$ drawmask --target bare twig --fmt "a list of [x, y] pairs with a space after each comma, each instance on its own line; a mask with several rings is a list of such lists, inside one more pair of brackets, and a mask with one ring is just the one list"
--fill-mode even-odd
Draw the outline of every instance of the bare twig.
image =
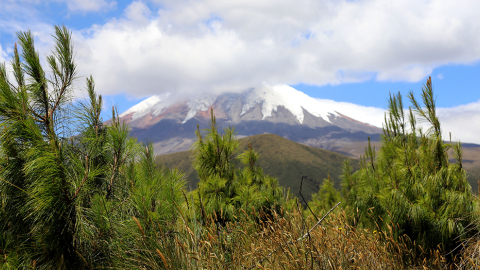
[[312, 214], [315, 218], [315, 220], [318, 220], [317, 216], [315, 215], [309, 206], [304, 197], [301, 191], [302, 191], [302, 187], [304, 178], [307, 178], [307, 176], [302, 176], [301, 181], [299, 192], [299, 193], [303, 200], [305, 204], [308, 208]]
[[[300, 241], [301, 241], [306, 237], [329, 215], [341, 202], [339, 202], [334, 206], [324, 215], [322, 219], [321, 219], [306, 233], [301, 237], [296, 240], [293, 240], [285, 244], [289, 245]], [[247, 269], [250, 270], [259, 265], [266, 259], [269, 257], [281, 248], [284, 246], [282, 245], [281, 245], [275, 249], [262, 259]], [[242, 268], [245, 269], [244, 265]]]

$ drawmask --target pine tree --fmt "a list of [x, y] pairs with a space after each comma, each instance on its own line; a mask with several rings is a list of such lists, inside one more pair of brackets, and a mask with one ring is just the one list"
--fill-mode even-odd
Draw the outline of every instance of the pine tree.
[[312, 195], [312, 199], [308, 203], [309, 207], [315, 214], [325, 212], [332, 208], [335, 204], [342, 201], [341, 193], [335, 188], [332, 181], [329, 176], [323, 182], [318, 192]]
[[[393, 226], [395, 237], [406, 235], [416, 244], [427, 250], [435, 249], [439, 245], [445, 251], [451, 251], [460, 244], [462, 240], [475, 232], [469, 227], [475, 219], [478, 211], [478, 201], [473, 197], [466, 173], [462, 166], [462, 153], [460, 144], [445, 144], [442, 138], [440, 123], [436, 114], [435, 99], [430, 77], [422, 90], [423, 108], [411, 92], [408, 96], [413, 106], [405, 116], [401, 95], [391, 95], [389, 101], [389, 111], [386, 115], [382, 139], [383, 145], [378, 153], [369, 143], [361, 160], [361, 169], [353, 174], [347, 166], [344, 171], [343, 184], [352, 222], [360, 226], [387, 231]], [[432, 126], [427, 132], [417, 129], [415, 113]], [[447, 152], [452, 147], [456, 163], [450, 164]]]
[[[249, 149], [243, 153], [238, 153], [239, 144], [233, 128], [225, 128], [221, 134], [218, 130], [216, 120], [212, 108], [211, 113], [211, 126], [206, 131], [206, 135], [202, 135], [198, 127], [196, 133], [198, 140], [193, 146], [194, 156], [194, 166], [198, 173], [200, 181], [196, 195], [198, 197], [199, 211], [204, 219], [211, 216], [221, 224], [233, 219], [234, 213], [241, 208], [251, 213], [252, 207], [255, 213], [262, 213], [267, 214], [274, 207], [278, 207], [281, 203], [283, 194], [276, 179], [263, 174], [262, 169], [257, 166], [258, 155], [249, 144]], [[244, 168], [240, 169], [239, 162], [243, 164]]]
[[[160, 170], [156, 168], [152, 146], [142, 146], [129, 136], [129, 127], [118, 119], [118, 114], [113, 107], [111, 124], [105, 125], [100, 115], [102, 108], [102, 97], [96, 94], [94, 79], [90, 76], [85, 80], [89, 100], [76, 102], [73, 88], [77, 70], [75, 62], [71, 33], [64, 27], [55, 26], [55, 47], [52, 55], [46, 57], [51, 76], [47, 75], [40, 63], [39, 53], [35, 51], [33, 35], [29, 32], [21, 32], [17, 34], [21, 48], [20, 54], [15, 45], [12, 65], [15, 81], [10, 83], [5, 64], [0, 65], [0, 231], [0, 250], [4, 255], [0, 267], [49, 269], [137, 268], [143, 253], [138, 251], [147, 246], [162, 249], [162, 242], [151, 236], [158, 230], [171, 230], [177, 219], [185, 184], [184, 175], [176, 171]], [[138, 238], [139, 227], [143, 236]]]
[[[53, 75], [48, 79], [40, 63], [39, 55], [35, 50], [33, 36], [30, 32], [21, 32], [17, 34], [22, 50], [21, 57], [15, 47], [13, 65], [16, 84], [9, 82], [5, 68], [2, 69], [0, 105], [1, 137], [3, 154], [2, 161], [2, 182], [1, 191], [8, 199], [2, 202], [7, 212], [2, 223], [8, 235], [21, 241], [33, 239], [30, 244], [38, 247], [31, 256], [41, 264], [61, 268], [68, 264], [77, 263], [82, 264], [81, 260], [76, 254], [76, 242], [77, 205], [81, 184], [97, 172], [86, 169], [88, 158], [84, 156], [80, 161], [67, 162], [72, 154], [70, 145], [66, 139], [70, 131], [67, 125], [70, 116], [69, 107], [73, 91], [72, 84], [77, 72], [72, 50], [71, 35], [65, 27], [55, 27], [56, 45], [52, 55], [46, 57]], [[47, 252], [40, 251], [46, 244], [49, 248]]]

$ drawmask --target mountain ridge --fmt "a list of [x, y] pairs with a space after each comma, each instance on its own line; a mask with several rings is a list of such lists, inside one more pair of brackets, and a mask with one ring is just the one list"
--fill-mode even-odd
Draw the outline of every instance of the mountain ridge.
[[139, 103], [120, 115], [121, 119], [131, 126], [131, 135], [142, 141], [154, 142], [155, 151], [160, 154], [187, 150], [194, 140], [196, 127], [205, 128], [209, 126], [212, 108], [220, 128], [234, 126], [240, 137], [266, 133], [276, 134], [283, 137], [306, 145], [333, 150], [338, 142], [367, 141], [368, 136], [374, 140], [378, 140], [381, 129], [367, 121], [378, 118], [379, 109], [359, 106], [357, 105], [313, 98], [291, 87], [285, 85], [272, 87], [267, 86], [257, 89], [253, 89], [240, 93], [226, 93], [218, 95], [209, 94], [204, 96], [181, 100], [173, 98], [170, 93], [152, 97]]
[[[259, 166], [264, 169], [264, 173], [276, 177], [281, 185], [290, 189], [297, 196], [301, 177], [306, 175], [307, 178], [304, 183], [303, 194], [310, 198], [311, 194], [317, 192], [319, 187], [325, 178], [330, 177], [334, 183], [335, 188], [340, 189], [340, 175], [342, 174], [343, 162], [347, 158], [355, 171], [359, 168], [359, 162], [358, 158], [364, 150], [365, 146], [362, 142], [357, 142], [349, 148], [357, 148], [354, 155], [347, 156], [340, 153], [319, 148], [312, 147], [294, 142], [274, 134], [260, 134], [239, 139], [240, 146], [239, 151], [244, 151], [248, 149], [248, 143], [251, 143], [252, 147], [259, 155]], [[191, 151], [182, 151], [155, 156], [157, 165], [166, 167], [171, 169], [176, 168], [185, 173], [188, 180], [188, 187], [190, 190], [195, 189], [199, 180], [198, 176], [192, 166], [193, 158]], [[480, 174], [480, 145], [471, 144], [467, 144], [463, 149], [464, 153], [463, 166], [467, 170], [468, 180], [474, 193], [478, 194]], [[372, 142], [372, 147], [375, 146], [377, 150], [381, 147], [381, 142]], [[455, 163], [453, 157], [450, 152], [450, 162]]]

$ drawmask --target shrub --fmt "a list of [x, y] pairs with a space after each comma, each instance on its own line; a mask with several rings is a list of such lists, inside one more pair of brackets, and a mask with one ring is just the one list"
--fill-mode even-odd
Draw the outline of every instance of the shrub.
[[[263, 174], [262, 169], [257, 166], [258, 155], [251, 147], [244, 153], [238, 154], [238, 141], [235, 137], [234, 128], [225, 128], [222, 135], [218, 130], [216, 121], [212, 108], [211, 113], [211, 128], [205, 130], [205, 136], [201, 134], [198, 128], [196, 134], [199, 140], [193, 145], [194, 157], [194, 166], [198, 173], [200, 180], [195, 196], [198, 197], [198, 208], [204, 220], [207, 216], [211, 216], [223, 226], [226, 221], [231, 221], [234, 215], [240, 208], [250, 212], [253, 208], [253, 213], [268, 212], [281, 204], [283, 193], [276, 179]], [[244, 165], [243, 169], [239, 168], [239, 161]]]
[[168, 231], [176, 226], [180, 202], [184, 198], [182, 193], [185, 183], [183, 175], [176, 171], [156, 170], [152, 146], [142, 146], [129, 136], [128, 126], [121, 123], [115, 110], [110, 124], [106, 126], [101, 118], [102, 98], [96, 94], [94, 80], [90, 76], [86, 81], [89, 100], [75, 102], [73, 85], [76, 78], [76, 70], [71, 34], [66, 28], [56, 26], [54, 37], [56, 42], [53, 54], [46, 58], [52, 74], [47, 77], [34, 46], [33, 35], [29, 32], [17, 33], [22, 52], [18, 52], [15, 46], [12, 64], [15, 81], [10, 83], [5, 64], [0, 65], [0, 230], [0, 248], [3, 258], [0, 263], [7, 268], [70, 269], [103, 268], [133, 265], [132, 259], [141, 255], [140, 246], [144, 245], [146, 237], [136, 238], [139, 226], [144, 236], [151, 235], [158, 230]]
[[[445, 252], [452, 251], [467, 237], [477, 230], [467, 228], [475, 221], [478, 210], [478, 201], [473, 197], [466, 173], [462, 166], [462, 153], [460, 144], [445, 144], [442, 138], [440, 124], [436, 114], [432, 83], [430, 77], [422, 90], [423, 108], [410, 92], [409, 98], [414, 107], [408, 110], [408, 122], [406, 121], [402, 101], [400, 94], [391, 96], [389, 102], [389, 112], [385, 115], [384, 133], [382, 137], [383, 145], [378, 153], [368, 144], [364, 156], [361, 160], [361, 169], [353, 174], [346, 167], [343, 183], [352, 224], [387, 232], [393, 227], [394, 237], [408, 236], [412, 242], [426, 250], [433, 250], [440, 246]], [[426, 133], [417, 128], [414, 111], [432, 126]], [[447, 150], [452, 149], [457, 162], [453, 164], [449, 163]]]

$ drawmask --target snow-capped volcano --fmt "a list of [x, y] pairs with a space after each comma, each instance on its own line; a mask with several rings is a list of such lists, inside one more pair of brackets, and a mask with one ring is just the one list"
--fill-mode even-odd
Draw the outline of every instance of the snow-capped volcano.
[[225, 96], [230, 100], [226, 105], [226, 109], [229, 109], [232, 104], [239, 99], [243, 99], [241, 111], [239, 116], [243, 116], [256, 107], [260, 105], [262, 115], [261, 120], [265, 120], [272, 116], [272, 112], [277, 112], [278, 107], [282, 107], [290, 112], [297, 119], [300, 124], [304, 124], [305, 111], [332, 124], [330, 118], [341, 117], [346, 116], [368, 125], [377, 126], [381, 126], [383, 119], [383, 111], [372, 107], [365, 107], [349, 103], [341, 102], [337, 102], [330, 100], [313, 98], [287, 85], [281, 85], [277, 86], [265, 86], [261, 88], [248, 90], [241, 94], [229, 94], [217, 96], [210, 94], [197, 98], [175, 102], [170, 93], [151, 97], [132, 107], [128, 110], [120, 115], [120, 117], [127, 117], [131, 114], [131, 122], [149, 114], [153, 116], [157, 116], [169, 110], [173, 104], [178, 104], [185, 103], [189, 111], [181, 123], [185, 123], [200, 112], [207, 112], [215, 103], [218, 100]]
[[169, 94], [153, 96], [134, 106], [119, 116], [131, 126], [133, 135], [142, 140], [154, 142], [158, 153], [185, 150], [195, 139], [194, 131], [197, 124], [206, 129], [210, 116], [210, 110], [212, 107], [218, 123], [223, 126], [234, 126], [239, 136], [246, 136], [264, 133], [274, 133], [301, 143], [328, 148], [328, 141], [337, 140], [366, 140], [369, 133], [376, 137], [381, 131], [380, 127], [384, 116], [384, 111], [377, 108], [365, 107], [349, 103], [313, 98], [287, 85], [270, 86], [266, 85], [260, 88], [248, 90], [242, 93], [227, 93], [219, 95], [206, 95], [181, 99], [175, 99]]

